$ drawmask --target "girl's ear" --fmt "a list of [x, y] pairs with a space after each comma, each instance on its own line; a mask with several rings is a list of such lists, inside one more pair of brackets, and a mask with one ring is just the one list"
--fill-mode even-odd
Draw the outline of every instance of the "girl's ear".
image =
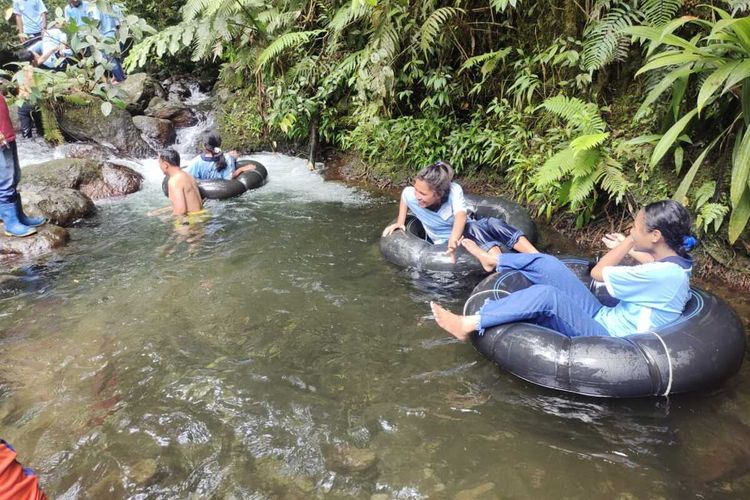
[[651, 236], [652, 243], [657, 244], [661, 239], [662, 241], [663, 237], [661, 231], [657, 229], [654, 229], [651, 233], [650, 232]]

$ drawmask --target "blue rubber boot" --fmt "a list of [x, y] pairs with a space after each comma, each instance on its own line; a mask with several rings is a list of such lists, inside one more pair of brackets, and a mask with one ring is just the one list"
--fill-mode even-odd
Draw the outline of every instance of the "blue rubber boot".
[[40, 226], [46, 223], [49, 220], [43, 216], [29, 216], [24, 213], [22, 206], [20, 195], [17, 194], [15, 204], [16, 202], [17, 209], [18, 219], [20, 223], [27, 226], [36, 227]]
[[25, 237], [36, 233], [36, 229], [21, 223], [18, 218], [18, 210], [16, 202], [0, 204], [0, 217], [3, 221], [5, 230], [4, 231], [6, 236]]

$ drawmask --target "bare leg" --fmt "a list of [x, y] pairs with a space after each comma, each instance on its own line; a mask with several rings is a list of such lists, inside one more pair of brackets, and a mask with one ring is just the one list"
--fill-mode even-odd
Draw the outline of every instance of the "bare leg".
[[472, 332], [476, 331], [479, 323], [480, 318], [478, 315], [468, 316], [463, 316], [452, 313], [434, 302], [430, 302], [430, 306], [438, 325], [460, 341], [465, 342], [469, 340]]
[[513, 249], [520, 253], [540, 253], [529, 240], [525, 236], [521, 236], [513, 247]]
[[497, 266], [501, 253], [499, 247], [494, 247], [488, 252], [483, 250], [473, 241], [467, 238], [461, 239], [461, 245], [472, 255], [478, 260], [486, 271], [489, 272], [493, 271]]

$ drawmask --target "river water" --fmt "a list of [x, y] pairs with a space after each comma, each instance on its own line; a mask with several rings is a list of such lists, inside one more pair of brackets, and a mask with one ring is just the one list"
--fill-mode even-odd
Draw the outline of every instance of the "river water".
[[[436, 300], [458, 309], [474, 283], [425, 278], [390, 266], [378, 253], [379, 231], [397, 212], [395, 198], [324, 180], [300, 159], [265, 152], [250, 157], [267, 164], [270, 182], [262, 188], [225, 202], [209, 202], [210, 220], [178, 232], [169, 218], [148, 217], [145, 212], [167, 204], [160, 190], [161, 175], [154, 160], [134, 165], [146, 177], [142, 192], [100, 205], [96, 216], [71, 230], [72, 243], [55, 258], [16, 269], [0, 283], [0, 435], [15, 446], [25, 464], [35, 468], [47, 493], [54, 498], [616, 498], [749, 497], [750, 491], [750, 369], [746, 363], [739, 374], [715, 391], [669, 398], [623, 401], [588, 399], [538, 388], [502, 372], [470, 347], [450, 340], [430, 319], [428, 301]], [[41, 146], [23, 142], [20, 155], [39, 159], [48, 153]], [[734, 303], [747, 320], [750, 305], [735, 293]]]

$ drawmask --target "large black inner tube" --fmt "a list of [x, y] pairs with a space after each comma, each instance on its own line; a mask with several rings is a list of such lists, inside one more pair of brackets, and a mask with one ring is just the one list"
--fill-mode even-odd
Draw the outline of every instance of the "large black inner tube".
[[[458, 249], [456, 263], [446, 253], [446, 245], [434, 245], [426, 236], [423, 226], [413, 215], [408, 215], [406, 225], [406, 231], [396, 231], [391, 235], [380, 240], [380, 249], [386, 259], [399, 266], [412, 268], [422, 271], [432, 271], [462, 274], [486, 274], [481, 264], [472, 256], [462, 249]], [[514, 202], [501, 198], [466, 195], [467, 206], [476, 218], [493, 217], [499, 218], [521, 230], [532, 243], [536, 241], [537, 235], [536, 226], [526, 210]], [[510, 251], [504, 247], [503, 251]]]
[[[692, 391], [717, 385], [739, 369], [745, 352], [746, 337], [741, 323], [731, 307], [714, 295], [692, 287], [690, 298], [681, 317], [677, 321], [653, 331], [637, 333], [624, 337], [568, 337], [555, 331], [530, 323], [510, 323], [487, 329], [483, 335], [473, 334], [472, 341], [477, 350], [502, 368], [523, 379], [544, 387], [591, 396], [624, 398], [658, 396]], [[529, 281], [517, 270], [490, 275], [476, 287], [464, 308], [464, 314], [477, 314], [486, 300], [499, 298], [530, 285]], [[613, 306], [617, 301], [608, 295], [604, 286], [592, 281], [589, 275], [589, 261], [572, 257], [560, 259], [585, 283], [591, 285], [592, 291], [603, 304]]]
[[[252, 160], [242, 160], [237, 163], [238, 167], [246, 165], [255, 165], [255, 170], [248, 171], [241, 174], [235, 179], [226, 180], [222, 179], [197, 180], [198, 185], [201, 196], [205, 199], [225, 199], [239, 196], [248, 190], [260, 187], [266, 182], [267, 176], [267, 168], [259, 162]], [[168, 196], [168, 176], [165, 176], [161, 186], [165, 196]]]

